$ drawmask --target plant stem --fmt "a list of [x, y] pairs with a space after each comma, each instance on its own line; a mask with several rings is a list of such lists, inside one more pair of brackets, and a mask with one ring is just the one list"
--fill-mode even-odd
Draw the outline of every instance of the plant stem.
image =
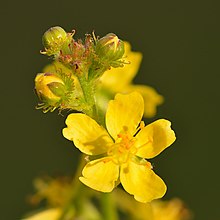
[[78, 79], [80, 83], [85, 102], [87, 107], [88, 108], [84, 109], [84, 113], [89, 116], [93, 118], [94, 118], [96, 114], [95, 115], [94, 108], [95, 104], [94, 97], [94, 83], [93, 81], [89, 81], [83, 76], [79, 76]]
[[111, 194], [109, 193], [102, 193], [101, 198], [101, 202], [103, 217], [103, 219], [108, 220], [117, 220], [119, 219], [118, 216], [117, 212], [116, 207]]
[[105, 125], [103, 125], [103, 123], [101, 119], [101, 116], [99, 115], [97, 105], [96, 107], [95, 94], [96, 86], [97, 82], [94, 80], [89, 80], [84, 77], [78, 77], [84, 97], [87, 108], [88, 109], [84, 109], [84, 113], [94, 119], [98, 123], [105, 127]]
[[63, 208], [63, 212], [59, 220], [66, 220], [66, 216], [71, 212], [74, 207], [75, 209], [74, 204], [76, 199], [80, 200], [79, 196], [81, 191], [82, 191], [81, 189], [83, 186], [81, 182], [79, 180], [79, 176], [81, 176], [81, 173], [84, 166], [86, 162], [85, 161], [85, 155], [83, 154], [81, 154], [81, 156], [78, 167], [77, 168], [75, 175], [72, 181], [71, 186], [72, 189], [66, 203]]

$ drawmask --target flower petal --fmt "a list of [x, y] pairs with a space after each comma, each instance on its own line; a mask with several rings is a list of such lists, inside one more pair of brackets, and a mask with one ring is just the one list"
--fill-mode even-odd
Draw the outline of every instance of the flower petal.
[[176, 139], [174, 131], [171, 128], [171, 122], [167, 120], [163, 119], [159, 119], [143, 128], [136, 136], [137, 142], [136, 140], [135, 145], [138, 149], [138, 151], [136, 155], [139, 156], [143, 158], [152, 158], [156, 156], [165, 149], [172, 144], [175, 140]]
[[162, 198], [166, 191], [166, 186], [162, 179], [154, 173], [148, 165], [141, 165], [131, 161], [127, 163], [122, 165], [120, 173], [120, 180], [122, 184], [122, 185], [127, 192], [133, 195], [136, 200], [143, 203], [150, 202], [155, 199]]
[[114, 183], [118, 180], [119, 174], [119, 166], [112, 162], [112, 160], [109, 156], [104, 158], [98, 159], [90, 162], [85, 166], [82, 172], [83, 177], [79, 178], [81, 182], [90, 187], [96, 190], [103, 192], [111, 192], [114, 188], [116, 183]]
[[23, 219], [25, 220], [58, 220], [60, 217], [62, 213], [62, 210], [57, 208], [52, 208], [54, 209], [49, 209], [38, 213], [28, 218]]
[[109, 102], [106, 114], [106, 126], [111, 136], [116, 140], [119, 133], [123, 131], [123, 129], [129, 132], [132, 136], [136, 133], [136, 129], [142, 118], [144, 109], [144, 102], [142, 97], [139, 93], [135, 92], [126, 95], [120, 94], [116, 94], [115, 99]]
[[107, 88], [114, 91], [114, 92], [118, 92], [122, 90], [125, 86], [129, 84], [137, 73], [142, 59], [142, 54], [139, 52], [135, 52], [131, 51], [131, 47], [129, 43], [124, 41], [125, 45], [125, 57], [130, 63], [131, 64], [126, 64], [122, 67], [120, 68], [110, 68], [112, 69], [106, 71], [101, 78], [102, 85]]
[[111, 138], [108, 134], [106, 130], [102, 127], [94, 120], [88, 116], [84, 114], [78, 113], [73, 113], [68, 116], [66, 120], [67, 128], [63, 128], [63, 136], [69, 140], [73, 141], [76, 147], [80, 149], [80, 151], [86, 154], [91, 155], [96, 155], [101, 154], [107, 152], [108, 148], [113, 142]]
[[148, 118], [153, 117], [154, 117], [156, 113], [156, 109], [158, 105], [162, 104], [164, 99], [162, 98], [164, 97], [157, 93], [157, 92], [155, 89], [149, 86], [141, 85], [128, 85], [124, 90], [125, 93], [129, 92], [133, 92], [134, 91], [139, 92], [142, 96], [144, 100], [144, 117]]

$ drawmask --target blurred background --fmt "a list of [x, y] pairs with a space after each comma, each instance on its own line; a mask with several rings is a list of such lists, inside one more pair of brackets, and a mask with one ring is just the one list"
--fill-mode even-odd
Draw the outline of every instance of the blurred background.
[[16, 220], [21, 218], [30, 208], [26, 201], [27, 195], [33, 192], [32, 179], [38, 175], [48, 173], [73, 174], [79, 153], [71, 143], [62, 137], [61, 131], [64, 126], [65, 117], [56, 112], [45, 114], [35, 108], [38, 100], [34, 92], [34, 78], [50, 60], [39, 53], [42, 48], [41, 39], [44, 32], [52, 26], [60, 25], [67, 31], [76, 30], [75, 38], [83, 38], [85, 33], [91, 33], [94, 29], [97, 35], [102, 36], [110, 32], [117, 34], [121, 39], [130, 41], [135, 51], [142, 51], [144, 58], [139, 73], [135, 79], [135, 83], [142, 83], [152, 86], [165, 97], [165, 103], [159, 107], [157, 116], [145, 122], [150, 122], [158, 118], [166, 118], [172, 121], [172, 126], [177, 135], [177, 142], [153, 160], [154, 168], [159, 175], [164, 179], [168, 186], [168, 191], [164, 199], [179, 197], [184, 200], [189, 207], [194, 212], [196, 220], [215, 220], [220, 219], [219, 204], [220, 189], [219, 162], [220, 149], [219, 142], [219, 101], [220, 96], [219, 89], [219, 64], [220, 52], [219, 6], [215, 0], [185, 1], [176, 0], [138, 1], [75, 1], [67, 0], [63, 1], [18, 1], [1, 3], [1, 79], [0, 83], [1, 105], [1, 138], [0, 169], [1, 176], [0, 187], [0, 220]]

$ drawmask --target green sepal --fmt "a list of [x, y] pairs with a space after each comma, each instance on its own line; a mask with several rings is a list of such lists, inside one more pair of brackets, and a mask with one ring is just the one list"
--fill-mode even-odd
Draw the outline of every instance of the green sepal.
[[53, 92], [53, 94], [59, 97], [61, 97], [65, 95], [65, 93], [66, 89], [64, 84], [57, 82], [53, 82], [46, 85], [50, 88], [49, 89]]

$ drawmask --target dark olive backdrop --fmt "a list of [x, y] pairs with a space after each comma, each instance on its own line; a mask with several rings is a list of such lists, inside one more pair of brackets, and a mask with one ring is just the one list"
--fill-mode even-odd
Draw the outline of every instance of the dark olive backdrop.
[[110, 32], [114, 32], [122, 39], [129, 40], [133, 46], [133, 50], [141, 51], [144, 55], [143, 63], [135, 82], [154, 86], [165, 98], [166, 102], [160, 108], [156, 118], [166, 118], [171, 120], [177, 135], [177, 140], [174, 145], [153, 160], [156, 172], [165, 180], [168, 186], [167, 199], [176, 196], [181, 197], [195, 213], [197, 220], [215, 220], [220, 219], [219, 204], [220, 187], [219, 168], [219, 156], [220, 152], [219, 139], [219, 66], [220, 36], [218, 15], [219, 8], [216, 1], [182, 1], [178, 0], [136, 1], [66, 1], [18, 1], [1, 3], [1, 79], [0, 83], [1, 105], [1, 138], [0, 171], [1, 175], [0, 188], [0, 220], [18, 220], [29, 208], [25, 201], [26, 195], [32, 192], [32, 179], [42, 173], [54, 173], [71, 174], [74, 170], [77, 160], [78, 152], [61, 134], [65, 118], [56, 113], [44, 114], [40, 111], [35, 110], [37, 99], [34, 93], [34, 77], [49, 60], [38, 53], [41, 48], [41, 35], [51, 26], [59, 25], [68, 30], [77, 29], [77, 39], [94, 30], [101, 36]]

